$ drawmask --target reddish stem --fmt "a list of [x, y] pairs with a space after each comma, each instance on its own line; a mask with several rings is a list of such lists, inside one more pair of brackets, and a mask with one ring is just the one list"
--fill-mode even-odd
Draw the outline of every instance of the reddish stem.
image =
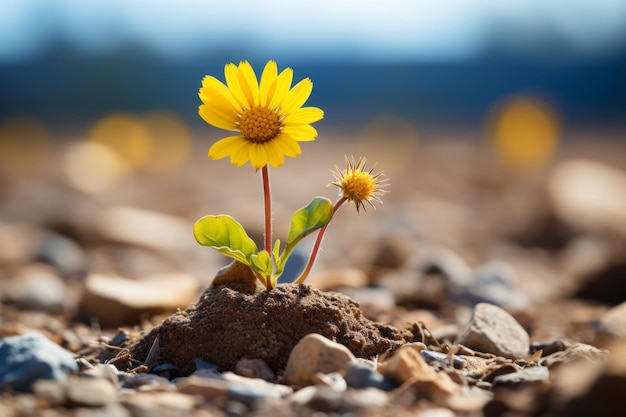
[[[319, 231], [308, 262], [304, 270], [295, 282], [293, 283], [298, 284], [302, 284], [305, 280], [309, 274], [314, 264], [321, 245], [322, 240], [324, 235], [327, 228], [330, 223], [325, 224]], [[337, 212], [342, 205], [347, 201], [347, 198], [342, 196], [335, 204], [333, 207], [333, 215]]]
[[[271, 250], [272, 242], [272, 224], [271, 201], [271, 195], [268, 164], [262, 168], [262, 176], [264, 200], [264, 210], [265, 214], [264, 231], [264, 241], [265, 249], [270, 255], [273, 263], [273, 255]], [[265, 277], [266, 281], [266, 287], [268, 290], [272, 290], [273, 286], [271, 275]]]

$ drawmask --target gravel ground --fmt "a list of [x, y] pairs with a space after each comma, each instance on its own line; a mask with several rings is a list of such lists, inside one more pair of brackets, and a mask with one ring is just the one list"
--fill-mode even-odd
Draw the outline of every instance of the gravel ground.
[[[274, 200], [274, 235], [284, 239], [292, 213], [318, 195], [336, 199], [330, 169], [343, 165], [343, 155], [365, 156], [389, 177], [391, 192], [383, 196], [384, 203], [358, 216], [351, 206], [343, 208], [332, 221], [308, 287], [285, 286], [271, 298], [263, 291], [243, 296], [225, 287], [210, 287], [212, 278], [229, 260], [194, 242], [191, 225], [203, 215], [228, 213], [237, 219], [257, 242], [262, 241], [262, 207], [259, 175], [249, 167], [239, 168], [205, 158], [208, 143], [198, 140], [188, 161], [168, 176], [115, 163], [102, 164], [103, 155], [91, 148], [77, 174], [70, 160], [85, 144], [60, 143], [44, 166], [28, 177], [2, 172], [0, 191], [0, 416], [261, 416], [382, 415], [471, 416], [624, 415], [626, 382], [626, 147], [598, 133], [563, 143], [549, 165], [522, 172], [512, 170], [482, 143], [451, 134], [422, 141], [382, 140], [355, 141], [336, 133], [303, 146], [303, 156], [271, 171]], [[291, 268], [304, 262], [312, 244], [306, 239]], [[332, 312], [320, 317], [319, 305]], [[347, 316], [360, 324], [345, 324]], [[207, 294], [221, 294], [207, 302]]]

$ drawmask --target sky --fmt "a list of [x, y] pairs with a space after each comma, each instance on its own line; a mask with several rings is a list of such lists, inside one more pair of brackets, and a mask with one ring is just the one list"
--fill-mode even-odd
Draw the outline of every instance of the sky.
[[189, 0], [119, 0], [97, 1], [69, 0], [3, 0], [0, 9], [0, 64], [27, 60], [43, 52], [51, 43], [62, 41], [91, 54], [106, 53], [131, 43], [172, 59], [185, 59], [235, 42], [244, 43], [253, 51], [273, 50], [274, 55], [286, 54], [314, 59], [337, 56], [366, 60], [419, 61], [451, 61], [467, 59], [482, 53], [488, 48], [501, 47], [523, 56], [549, 54], [555, 48], [567, 57], [587, 59], [616, 53], [626, 47], [626, 0], [506, 0], [340, 0], [299, 1], [295, 0], [231, 1]]

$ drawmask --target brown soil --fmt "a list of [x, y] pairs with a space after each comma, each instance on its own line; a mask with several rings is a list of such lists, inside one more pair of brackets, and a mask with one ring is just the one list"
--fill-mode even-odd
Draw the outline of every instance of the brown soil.
[[412, 339], [413, 335], [408, 331], [401, 331], [391, 326], [376, 323], [363, 316], [358, 303], [343, 295], [336, 293], [325, 293], [307, 285], [283, 284], [270, 291], [263, 290], [252, 294], [239, 292], [225, 286], [209, 287], [202, 295], [198, 303], [181, 313], [172, 315], [137, 342], [131, 349], [131, 357], [144, 363], [158, 335], [158, 359], [149, 361], [152, 366], [165, 363], [174, 364], [184, 376], [196, 370], [194, 359], [199, 358], [210, 364], [217, 365], [222, 371], [233, 370], [237, 362], [243, 358], [263, 359], [276, 373], [283, 370], [293, 347], [307, 334], [317, 333], [346, 346], [355, 356], [362, 358], [372, 358], [391, 351]]

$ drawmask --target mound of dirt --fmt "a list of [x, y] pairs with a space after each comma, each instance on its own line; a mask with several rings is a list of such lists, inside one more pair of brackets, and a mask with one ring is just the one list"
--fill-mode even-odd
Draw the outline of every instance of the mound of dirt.
[[183, 376], [196, 370], [195, 357], [217, 366], [223, 371], [232, 370], [240, 359], [262, 359], [276, 372], [282, 372], [292, 349], [306, 334], [317, 333], [346, 346], [357, 357], [370, 358], [392, 351], [412, 339], [413, 335], [407, 330], [401, 331], [391, 326], [376, 323], [364, 317], [358, 303], [341, 294], [322, 292], [308, 285], [283, 284], [270, 291], [261, 290], [252, 294], [236, 291], [226, 286], [211, 286], [202, 295], [197, 304], [180, 313], [171, 316], [140, 339], [130, 349], [132, 358], [145, 362], [158, 335], [158, 346], [150, 356], [149, 361], [151, 366], [167, 363], [175, 365]]

